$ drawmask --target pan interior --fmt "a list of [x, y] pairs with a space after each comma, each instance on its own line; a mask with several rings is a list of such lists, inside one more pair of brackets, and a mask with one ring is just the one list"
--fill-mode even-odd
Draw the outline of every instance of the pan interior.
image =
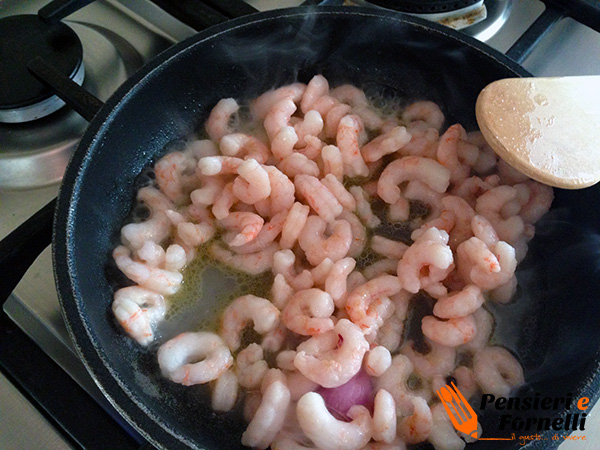
[[[121, 88], [90, 126], [79, 147], [68, 170], [60, 197], [56, 223], [55, 258], [60, 299], [69, 329], [94, 378], [123, 414], [156, 445], [167, 448], [184, 447], [218, 449], [240, 449], [240, 436], [245, 426], [236, 415], [217, 415], [211, 411], [206, 386], [188, 388], [171, 383], [161, 377], [153, 350], [143, 350], [123, 335], [111, 316], [110, 305], [115, 287], [121, 281], [111, 263], [110, 253], [119, 240], [119, 231], [133, 203], [137, 176], [163, 153], [168, 143], [189, 136], [203, 123], [213, 105], [222, 98], [251, 99], [266, 90], [299, 80], [307, 83], [314, 74], [324, 74], [333, 86], [348, 82], [372, 91], [410, 100], [429, 99], [441, 105], [449, 124], [460, 122], [469, 130], [475, 128], [474, 105], [480, 89], [497, 78], [528, 75], [520, 67], [481, 45], [442, 28], [389, 12], [357, 9], [318, 8], [290, 10], [260, 14], [211, 29], [170, 50]], [[552, 396], [580, 393], [594, 371], [599, 339], [596, 324], [600, 313], [596, 295], [600, 288], [596, 271], [598, 242], [597, 233], [600, 217], [588, 206], [599, 200], [597, 190], [592, 188], [575, 193], [558, 191], [555, 206], [531, 245], [531, 254], [520, 269], [520, 280], [540, 306], [532, 320], [522, 324], [531, 328], [518, 339], [518, 349], [530, 384], [526, 390]], [[476, 448], [486, 448], [485, 442], [479, 442]], [[489, 448], [500, 448], [499, 440]]]

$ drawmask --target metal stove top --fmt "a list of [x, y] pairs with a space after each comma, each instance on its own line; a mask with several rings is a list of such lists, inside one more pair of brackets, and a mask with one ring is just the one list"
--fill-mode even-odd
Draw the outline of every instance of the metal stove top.
[[[98, 0], [66, 18], [67, 22], [82, 39], [87, 75], [83, 85], [102, 100], [106, 100], [110, 95], [133, 71], [169, 46], [193, 34], [194, 30], [170, 16], [148, 0]], [[30, 145], [28, 128], [19, 126], [12, 128], [0, 124], [0, 239], [4, 237], [58, 194], [60, 177], [86, 123], [75, 112], [58, 112], [66, 125], [56, 124], [53, 117], [33, 126], [45, 139], [39, 149]], [[62, 319], [54, 283], [50, 248], [40, 256], [3, 306], [5, 312], [49, 355], [72, 377], [101, 404], [112, 410], [85, 370], [74, 350]], [[565, 19], [554, 28], [535, 49], [523, 64], [532, 74], [547, 76], [600, 74], [600, 34], [570, 19]], [[544, 10], [543, 4], [536, 0], [515, 0], [502, 2], [505, 6], [501, 12], [490, 15], [487, 29], [473, 35], [504, 53]], [[34, 13], [48, 1], [0, 0], [0, 17], [14, 14]], [[301, 0], [246, 0], [253, 6], [261, 10], [300, 5]], [[34, 163], [44, 161], [41, 169]]]

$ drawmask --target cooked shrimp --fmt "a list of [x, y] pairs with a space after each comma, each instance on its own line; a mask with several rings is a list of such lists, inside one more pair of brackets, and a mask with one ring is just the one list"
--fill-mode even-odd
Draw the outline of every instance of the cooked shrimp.
[[341, 181], [336, 178], [333, 174], [327, 174], [320, 180], [323, 185], [327, 187], [330, 191], [337, 199], [344, 209], [350, 211], [354, 211], [356, 208], [356, 201], [354, 197], [345, 187]]
[[261, 164], [254, 159], [246, 159], [238, 168], [238, 172], [239, 176], [234, 179], [233, 186], [233, 194], [241, 201], [247, 204], [254, 204], [259, 201], [267, 198], [271, 193], [271, 188], [268, 173]]
[[[288, 211], [296, 201], [295, 194], [295, 187], [293, 182], [282, 172], [274, 166], [264, 166], [264, 167], [268, 174], [271, 187], [271, 194], [269, 198], [265, 200], [268, 211], [268, 214], [263, 214], [266, 216], [272, 216], [283, 211]], [[260, 202], [254, 205], [258, 209], [263, 202]]]
[[373, 439], [380, 442], [391, 443], [396, 437], [397, 420], [396, 411], [396, 406], [394, 398], [389, 392], [383, 389], [379, 389], [375, 395], [373, 413]]
[[390, 393], [394, 399], [397, 409], [401, 411], [409, 406], [408, 398], [411, 396], [411, 391], [408, 386], [408, 380], [413, 371], [413, 366], [409, 358], [401, 354], [396, 354], [392, 359], [390, 367], [380, 376], [374, 379], [374, 388], [378, 391], [383, 389]]
[[280, 273], [275, 275], [273, 283], [270, 291], [272, 303], [281, 310], [283, 309], [295, 291], [289, 284], [286, 279], [284, 275]]
[[163, 295], [171, 295], [178, 291], [183, 280], [182, 274], [178, 272], [165, 270], [147, 265], [133, 260], [129, 249], [124, 246], [117, 246], [113, 252], [113, 258], [118, 268], [131, 280], [143, 287]]
[[251, 343], [245, 348], [239, 351], [236, 357], [236, 364], [235, 371], [239, 385], [247, 389], [253, 389], [259, 387], [264, 377], [269, 369], [269, 366], [264, 359], [264, 353], [263, 349], [259, 344]]
[[346, 301], [346, 311], [353, 322], [366, 334], [376, 330], [383, 324], [383, 322], [393, 314], [394, 306], [389, 297], [399, 292], [402, 288], [401, 284], [397, 276], [389, 275], [383, 275], [365, 283], [351, 292]]
[[376, 228], [381, 224], [381, 220], [378, 216], [373, 213], [371, 206], [371, 199], [368, 193], [360, 186], [350, 186], [349, 191], [353, 196], [356, 202], [357, 214], [364, 222], [369, 228]]
[[435, 298], [446, 295], [448, 289], [441, 283], [453, 269], [454, 258], [451, 249], [447, 244], [448, 240], [448, 233], [432, 227], [422, 235], [406, 251], [398, 264], [398, 277], [403, 288], [412, 293], [417, 293], [421, 288]]
[[397, 267], [399, 260], [391, 258], [386, 258], [375, 262], [371, 264], [363, 269], [363, 273], [368, 280], [370, 280], [382, 275], [386, 274], [391, 275], [396, 275], [397, 271]]
[[207, 156], [199, 160], [197, 166], [200, 173], [207, 176], [211, 176], [225, 174], [237, 174], [238, 168], [244, 161], [243, 159], [231, 156]]
[[[242, 435], [242, 444], [249, 447], [263, 449], [267, 449], [276, 436], [282, 428], [286, 417], [286, 413], [290, 402], [290, 393], [285, 380], [285, 375], [281, 377], [261, 388], [262, 395], [262, 399], [260, 404], [248, 426]], [[277, 368], [270, 370], [280, 372]]]
[[232, 366], [233, 358], [229, 350], [223, 341], [218, 335], [208, 332], [185, 332], [161, 345], [157, 353], [159, 365], [163, 374], [173, 381], [187, 386], [206, 383], [218, 378]]
[[319, 98], [329, 93], [329, 84], [326, 78], [321, 75], [316, 75], [308, 82], [306, 89], [303, 94], [300, 104], [300, 108], [303, 113], [306, 114], [311, 110], [312, 106], [318, 98]]
[[166, 195], [173, 202], [178, 204], [185, 200], [189, 189], [193, 184], [194, 180], [193, 176], [196, 163], [195, 159], [188, 155], [182, 152], [172, 152], [161, 158], [155, 165], [154, 170], [157, 183], [162, 193]]
[[296, 268], [296, 256], [293, 251], [287, 249], [276, 252], [273, 257], [272, 270], [274, 274], [282, 274], [290, 285], [295, 291], [300, 290], [308, 289], [312, 287], [314, 283], [311, 271], [307, 269]]
[[297, 404], [297, 415], [301, 428], [309, 439], [321, 450], [359, 450], [367, 444], [371, 438], [372, 429], [370, 413], [364, 406], [356, 405], [351, 408], [348, 414], [352, 422], [341, 421], [332, 416], [328, 410], [322, 397], [314, 392], [309, 392], [300, 398]]
[[237, 254], [227, 249], [223, 248], [220, 244], [216, 243], [210, 246], [208, 250], [210, 255], [217, 260], [234, 269], [253, 275], [258, 275], [271, 269], [274, 254], [279, 250], [279, 245], [274, 242], [263, 250], [249, 254]]
[[295, 152], [284, 158], [278, 165], [278, 168], [289, 177], [292, 178], [300, 174], [304, 174], [318, 177], [320, 173], [320, 170], [317, 164], [302, 153]]
[[246, 159], [251, 158], [264, 165], [269, 159], [271, 155], [268, 147], [259, 139], [250, 135], [242, 133], [232, 133], [222, 137], [219, 142], [219, 148], [222, 154], [226, 156], [239, 157]]
[[281, 319], [290, 330], [298, 334], [310, 336], [323, 333], [334, 328], [334, 322], [330, 317], [333, 313], [335, 308], [334, 301], [328, 293], [319, 289], [311, 288], [312, 289], [301, 290], [292, 295], [282, 312]]
[[401, 126], [397, 126], [372, 140], [361, 148], [361, 152], [365, 162], [371, 162], [380, 160], [383, 156], [394, 153], [410, 142], [411, 136], [405, 127]]
[[280, 161], [293, 154], [294, 152], [294, 148], [298, 141], [298, 136], [293, 126], [288, 125], [286, 126], [282, 126], [279, 130], [271, 139], [271, 146], [270, 144], [271, 151], [277, 162]]
[[343, 103], [349, 104], [353, 107], [360, 106], [366, 104], [368, 100], [364, 91], [357, 87], [353, 85], [349, 84], [345, 84], [336, 87], [331, 90], [330, 95], [331, 95], [338, 100]]
[[441, 320], [433, 316], [425, 316], [422, 320], [422, 331], [425, 336], [437, 343], [451, 347], [455, 347], [464, 344], [472, 339], [476, 332], [476, 326], [474, 318], [470, 315], [462, 317], [453, 318], [446, 320]]
[[444, 115], [439, 106], [435, 103], [431, 101], [418, 101], [408, 106], [402, 113], [402, 119], [406, 122], [423, 121], [433, 128], [440, 131], [445, 121]]
[[337, 146], [333, 145], [327, 145], [322, 148], [321, 155], [323, 163], [323, 174], [331, 174], [335, 176], [338, 180], [342, 180], [344, 175], [344, 171], [342, 154]]
[[468, 164], [463, 164], [459, 157], [459, 147], [462, 142], [465, 142], [467, 137], [466, 132], [460, 124], [455, 124], [448, 128], [444, 134], [440, 138], [437, 153], [437, 160], [451, 172], [451, 181], [456, 184], [459, 184], [469, 176], [471, 168]]
[[391, 366], [392, 358], [390, 351], [382, 345], [377, 345], [370, 349], [365, 356], [364, 364], [364, 368], [367, 374], [373, 377], [379, 377]]
[[237, 378], [235, 374], [232, 370], [228, 370], [216, 379], [212, 387], [211, 398], [211, 406], [214, 411], [223, 412], [231, 411], [235, 406], [238, 396], [239, 386]]
[[473, 369], [478, 382], [483, 392], [492, 394], [498, 397], [508, 397], [512, 389], [519, 387], [524, 383], [523, 369], [519, 363], [510, 352], [501, 347], [495, 346], [484, 348], [475, 353], [473, 361]]
[[519, 213], [520, 215], [526, 223], [534, 224], [539, 220], [547, 213], [551, 206], [554, 198], [554, 195], [552, 187], [531, 180], [524, 183], [529, 189], [529, 195], [526, 203], [522, 205]]
[[300, 174], [295, 177], [294, 184], [297, 192], [315, 212], [327, 222], [332, 222], [342, 213], [343, 207], [331, 191], [316, 177], [304, 174]]
[[303, 83], [294, 83], [270, 90], [262, 94], [251, 102], [250, 106], [250, 110], [254, 117], [260, 119], [264, 119], [267, 114], [272, 110], [275, 104], [287, 97], [289, 97], [294, 103], [299, 103], [307, 86]]
[[248, 322], [252, 322], [255, 331], [260, 334], [264, 334], [274, 329], [278, 322], [280, 312], [269, 300], [249, 294], [237, 298], [227, 307], [223, 315], [221, 333], [228, 346], [234, 351], [238, 349], [241, 343], [241, 333], [248, 324]]
[[166, 305], [164, 297], [157, 293], [138, 286], [130, 286], [116, 290], [112, 307], [113, 314], [125, 331], [139, 343], [145, 346], [151, 343], [154, 339], [153, 327], [164, 318], [166, 311]]
[[371, 249], [375, 252], [385, 257], [399, 260], [403, 257], [406, 251], [410, 247], [402, 242], [386, 238], [378, 235], [374, 235], [371, 240]]
[[333, 260], [332, 262], [329, 258], [325, 258], [321, 263], [311, 269], [310, 270], [313, 281], [315, 286], [324, 286], [326, 279], [329, 275], [334, 265]]
[[240, 232], [234, 234], [233, 237], [226, 237], [228, 245], [232, 247], [236, 246], [240, 246], [249, 242], [256, 238], [264, 224], [264, 219], [255, 213], [245, 212], [233, 212], [223, 219], [219, 221], [219, 224], [227, 230], [237, 230]]
[[429, 346], [430, 350], [425, 354], [420, 353], [415, 350], [413, 341], [409, 341], [402, 347], [401, 352], [408, 357], [413, 365], [415, 372], [419, 375], [427, 379], [433, 378], [436, 375], [447, 375], [452, 372], [456, 364], [456, 348], [445, 346], [432, 341], [426, 338], [425, 341]]
[[335, 104], [335, 105], [328, 109], [324, 117], [324, 133], [326, 138], [331, 139], [335, 138], [338, 130], [341, 119], [350, 113], [352, 109], [350, 105], [343, 103]]
[[218, 142], [224, 136], [233, 132], [230, 125], [233, 115], [237, 113], [239, 109], [238, 103], [232, 98], [226, 98], [221, 100], [213, 107], [207, 120], [205, 128], [208, 135], [213, 141]]
[[365, 177], [369, 175], [369, 170], [361, 154], [360, 149], [361, 134], [365, 131], [361, 120], [356, 116], [352, 115], [348, 115], [343, 117], [340, 121], [336, 136], [336, 143], [341, 153], [344, 167], [344, 174], [350, 177]]
[[434, 446], [435, 450], [463, 450], [465, 446], [465, 442], [459, 438], [453, 425], [442, 403], [438, 403], [431, 408], [432, 420], [432, 427], [428, 439], [430, 443]]
[[325, 282], [325, 291], [329, 293], [336, 304], [337, 307], [342, 306], [338, 304], [347, 291], [347, 279], [349, 275], [354, 269], [356, 265], [355, 259], [350, 257], [345, 258], [341, 259], [334, 263], [332, 261], [332, 266], [327, 275]]
[[434, 307], [433, 312], [435, 316], [444, 319], [449, 319], [453, 318], [464, 317], [474, 312], [481, 307], [485, 300], [480, 288], [474, 285], [468, 285], [461, 291], [452, 293], [447, 296], [438, 299]]
[[315, 110], [308, 110], [305, 114], [302, 120], [294, 125], [294, 128], [298, 137], [297, 147], [301, 148], [305, 146], [307, 141], [304, 139], [308, 136], [318, 136], [321, 132], [323, 130], [324, 124], [323, 118], [319, 112]]
[[476, 329], [476, 334], [470, 341], [459, 348], [459, 350], [466, 350], [467, 352], [474, 353], [487, 346], [490, 340], [494, 326], [494, 318], [491, 313], [487, 311], [484, 307], [479, 307], [472, 315], [475, 321]]
[[347, 255], [356, 258], [361, 254], [367, 242], [367, 230], [357, 215], [351, 212], [345, 211], [339, 216], [339, 220], [345, 220], [350, 224], [352, 236], [352, 240]]
[[274, 104], [272, 109], [266, 114], [264, 121], [264, 127], [270, 139], [272, 139], [285, 127], [290, 126], [290, 119], [298, 107], [290, 97], [285, 97]]
[[224, 178], [212, 176], [204, 176], [201, 174], [197, 176], [201, 181], [201, 186], [190, 193], [190, 199], [194, 205], [212, 205], [215, 201], [218, 195], [223, 189], [226, 184]]
[[517, 262], [514, 248], [505, 242], [500, 241], [490, 248], [482, 241], [476, 237], [472, 237], [458, 246], [456, 254], [457, 256], [457, 266], [460, 274], [467, 283], [471, 283], [477, 285], [484, 291], [490, 290], [505, 284], [513, 277], [516, 268]]
[[450, 171], [439, 163], [431, 159], [417, 156], [407, 156], [396, 160], [387, 165], [380, 177], [378, 183], [378, 194], [387, 204], [394, 204], [401, 198], [401, 192], [398, 186], [401, 182], [417, 179], [425, 183], [431, 188], [437, 192], [441, 193], [445, 192], [449, 185], [450, 179]]
[[304, 252], [309, 263], [316, 266], [326, 258], [330, 259], [335, 263], [347, 255], [352, 243], [352, 229], [350, 224], [345, 220], [336, 220], [330, 225], [319, 216], [309, 216], [298, 238], [298, 243]]
[[277, 237], [281, 233], [285, 219], [287, 215], [286, 211], [274, 215], [267, 223], [265, 223], [254, 239], [247, 243], [233, 248], [236, 253], [243, 254], [255, 253], [263, 250], [274, 242]]
[[297, 346], [298, 352], [294, 360], [294, 365], [306, 377], [321, 386], [331, 388], [341, 386], [351, 379], [361, 369], [363, 357], [370, 347], [360, 328], [348, 320], [340, 319], [336, 324], [333, 330], [313, 337]]
[[288, 250], [294, 246], [305, 224], [310, 212], [310, 207], [299, 202], [295, 202], [289, 211], [284, 221], [279, 242], [281, 247]]
[[425, 399], [417, 396], [414, 396], [410, 398], [413, 408], [412, 414], [399, 420], [398, 427], [398, 433], [408, 444], [413, 444], [425, 441], [430, 435], [432, 428], [432, 416], [430, 408]]

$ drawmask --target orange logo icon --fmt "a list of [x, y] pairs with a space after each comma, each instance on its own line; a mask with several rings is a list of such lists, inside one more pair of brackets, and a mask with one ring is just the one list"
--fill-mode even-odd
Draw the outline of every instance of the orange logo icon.
[[471, 406], [452, 381], [451, 386], [446, 385], [436, 392], [441, 401], [454, 427], [459, 431], [475, 439], [478, 439], [478, 426], [477, 415]]

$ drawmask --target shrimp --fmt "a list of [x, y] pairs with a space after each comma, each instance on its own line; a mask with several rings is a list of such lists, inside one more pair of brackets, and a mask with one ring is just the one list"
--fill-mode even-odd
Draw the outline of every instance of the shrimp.
[[237, 298], [227, 307], [223, 315], [221, 327], [221, 334], [229, 347], [234, 351], [238, 349], [241, 343], [241, 333], [250, 321], [252, 322], [256, 332], [262, 335], [274, 329], [277, 325], [279, 318], [280, 312], [269, 300], [249, 294]]
[[383, 389], [379, 389], [376, 394], [374, 399], [373, 420], [373, 439], [380, 442], [391, 443], [396, 437], [397, 421], [395, 400], [389, 392]]
[[294, 365], [304, 376], [323, 387], [331, 388], [343, 385], [360, 371], [364, 355], [370, 347], [360, 328], [347, 319], [340, 319], [336, 324], [333, 330], [312, 337], [298, 346], [296, 355], [294, 359]]
[[487, 346], [490, 340], [494, 326], [494, 319], [491, 313], [487, 311], [484, 307], [479, 307], [472, 315], [475, 321], [476, 329], [476, 334], [470, 341], [459, 348], [458, 350], [474, 353]]
[[[273, 371], [277, 372], [275, 380], [269, 383], [263, 382], [261, 387], [262, 399], [260, 404], [248, 426], [242, 435], [242, 444], [249, 447], [261, 449], [267, 449], [272, 442], [283, 427], [288, 407], [290, 403], [290, 393], [284, 375], [277, 369], [270, 369], [269, 372]], [[265, 380], [269, 378], [267, 373]]]
[[354, 269], [356, 265], [356, 260], [350, 257], [346, 257], [334, 263], [329, 271], [325, 280], [325, 290], [331, 297], [338, 307], [340, 307], [340, 301], [347, 291], [347, 280], [348, 276]]
[[304, 139], [308, 136], [318, 136], [323, 129], [324, 125], [323, 117], [321, 115], [319, 111], [313, 110], [308, 110], [305, 114], [302, 120], [294, 125], [294, 128], [298, 137], [297, 146], [300, 148], [306, 145], [306, 140]]
[[266, 201], [266, 206], [268, 210], [268, 214], [262, 214], [266, 216], [272, 216], [283, 211], [288, 211], [296, 201], [295, 194], [295, 185], [286, 175], [274, 166], [264, 166], [264, 167], [268, 174], [271, 187], [271, 194], [269, 198], [255, 204], [258, 211], [262, 203]]
[[284, 127], [290, 126], [290, 119], [298, 107], [290, 97], [285, 97], [274, 104], [272, 109], [266, 114], [264, 121], [264, 127], [271, 141]]
[[439, 131], [442, 127], [445, 121], [444, 115], [439, 106], [435, 103], [431, 101], [418, 101], [408, 106], [402, 113], [402, 120], [406, 122], [423, 121], [427, 123], [431, 127]]
[[367, 374], [373, 377], [378, 377], [385, 373], [392, 363], [392, 357], [390, 351], [382, 345], [377, 345], [370, 349], [365, 356], [364, 367]]
[[237, 174], [239, 166], [246, 161], [238, 157], [228, 156], [207, 156], [199, 159], [197, 166], [199, 171], [202, 175], [209, 176], [228, 174]]
[[232, 98], [226, 98], [219, 101], [212, 109], [206, 122], [205, 128], [208, 135], [213, 142], [218, 142], [224, 136], [232, 132], [230, 125], [233, 115], [237, 113], [239, 109], [238, 103]]
[[377, 391], [384, 390], [390, 393], [394, 400], [397, 409], [402, 410], [403, 408], [408, 409], [409, 404], [407, 400], [411, 395], [408, 385], [408, 380], [413, 371], [413, 366], [409, 358], [401, 354], [396, 354], [392, 359], [390, 367], [382, 374], [374, 380], [374, 387]]
[[356, 405], [349, 410], [348, 415], [352, 420], [352, 422], [341, 421], [332, 416], [328, 410], [323, 399], [318, 393], [309, 392], [300, 398], [297, 404], [297, 417], [301, 427], [308, 438], [321, 450], [359, 450], [367, 444], [371, 438], [372, 428], [369, 411], [364, 406]]
[[369, 228], [374, 228], [378, 227], [381, 223], [381, 219], [374, 214], [371, 207], [370, 197], [368, 193], [360, 186], [350, 186], [349, 191], [353, 196], [356, 202], [357, 214], [364, 222]]
[[352, 240], [347, 255], [356, 258], [361, 254], [367, 242], [367, 230], [357, 215], [348, 211], [344, 211], [339, 217], [340, 220], [345, 220], [350, 224], [352, 236]]
[[328, 293], [319, 289], [311, 288], [312, 289], [301, 290], [295, 293], [287, 303], [282, 313], [281, 319], [290, 330], [298, 334], [310, 336], [326, 332], [334, 328], [334, 322], [330, 317], [333, 313], [335, 308], [334, 301]]
[[320, 180], [322, 184], [330, 190], [330, 191], [336, 198], [345, 210], [352, 211], [356, 210], [356, 201], [354, 197], [345, 187], [341, 181], [336, 178], [333, 174], [327, 174]]
[[375, 252], [387, 258], [396, 259], [398, 260], [402, 258], [409, 246], [401, 242], [386, 238], [378, 235], [374, 235], [371, 240], [371, 249]]
[[459, 158], [459, 147], [461, 143], [465, 142], [467, 137], [466, 132], [460, 124], [455, 124], [448, 128], [444, 134], [440, 138], [437, 153], [437, 160], [451, 172], [451, 181], [455, 184], [459, 184], [468, 177], [471, 169], [467, 164], [463, 164]]
[[298, 274], [295, 267], [296, 260], [296, 256], [293, 251], [288, 249], [286, 250], [280, 250], [274, 254], [272, 268], [274, 274], [283, 274], [286, 280], [294, 290], [302, 290], [311, 288], [313, 286], [314, 282], [311, 271], [306, 269], [303, 270]]
[[377, 137], [362, 147], [361, 152], [365, 162], [371, 162], [380, 160], [383, 156], [397, 152], [405, 145], [409, 143], [412, 137], [404, 126], [397, 126], [384, 133]]
[[239, 157], [246, 159], [254, 159], [261, 164], [265, 164], [269, 159], [271, 155], [269, 149], [262, 141], [255, 137], [244, 133], [232, 133], [222, 137], [219, 142], [219, 148], [222, 154], [226, 156]]
[[398, 264], [398, 277], [403, 288], [412, 293], [417, 293], [421, 288], [435, 298], [446, 295], [448, 289], [440, 282], [447, 277], [454, 267], [453, 253], [448, 245], [448, 234], [444, 231], [435, 228], [431, 228], [422, 235], [406, 251]]
[[364, 268], [363, 273], [368, 280], [370, 280], [384, 274], [393, 275], [397, 274], [397, 267], [399, 260], [391, 258], [384, 258], [386, 259], [381, 259]]
[[302, 153], [295, 152], [282, 159], [282, 161], [278, 164], [278, 168], [289, 177], [292, 178], [300, 174], [304, 174], [318, 177], [320, 173], [320, 170], [317, 164]]
[[435, 191], [441, 193], [445, 192], [449, 185], [450, 179], [450, 171], [439, 163], [431, 159], [417, 156], [406, 156], [392, 162], [386, 166], [379, 179], [377, 185], [377, 191], [379, 196], [388, 204], [395, 204], [401, 197], [401, 192], [398, 185], [403, 182], [417, 179], [426, 184]]
[[303, 113], [307, 114], [311, 109], [316, 100], [325, 95], [329, 92], [329, 84], [326, 78], [321, 75], [315, 75], [309, 82], [303, 94], [302, 98], [300, 102], [300, 108]]
[[343, 159], [340, 151], [338, 147], [334, 145], [327, 145], [322, 148], [321, 155], [323, 163], [323, 172], [325, 175], [330, 174], [334, 175], [337, 179], [341, 181], [344, 175]]
[[280, 246], [285, 249], [291, 249], [295, 244], [305, 224], [310, 212], [310, 207], [299, 202], [295, 202], [289, 211], [284, 221], [279, 242]]
[[343, 207], [331, 191], [317, 178], [313, 176], [304, 174], [299, 174], [294, 178], [294, 183], [297, 193], [304, 198], [306, 202], [321, 218], [327, 222], [332, 222], [342, 213]]
[[524, 183], [529, 189], [529, 194], [526, 203], [523, 204], [520, 209], [520, 215], [526, 223], [534, 224], [546, 214], [550, 208], [554, 198], [554, 195], [552, 187], [531, 180]]
[[339, 103], [334, 105], [325, 112], [324, 119], [324, 133], [326, 138], [331, 139], [335, 138], [338, 130], [341, 119], [350, 113], [352, 109], [350, 105], [343, 103]]
[[238, 396], [239, 386], [237, 377], [232, 370], [228, 370], [216, 379], [212, 387], [211, 398], [211, 406], [214, 411], [223, 412], [231, 411], [235, 406]]
[[264, 224], [264, 219], [255, 213], [245, 212], [233, 212], [220, 221], [220, 225], [226, 229], [240, 230], [232, 237], [226, 237], [229, 247], [240, 246], [249, 242], [256, 238]]
[[241, 201], [247, 204], [253, 205], [259, 201], [267, 198], [271, 193], [271, 187], [268, 174], [261, 164], [253, 159], [246, 159], [238, 168], [238, 172], [239, 176], [234, 179], [233, 186], [233, 194]]
[[174, 208], [174, 204], [162, 193], [154, 187], [144, 187], [138, 191], [137, 200], [148, 207], [150, 211], [150, 215], [148, 219], [142, 222], [125, 224], [121, 230], [121, 242], [134, 250], [140, 248], [145, 242], [150, 241], [160, 243], [169, 236], [171, 229], [171, 223], [164, 211]]
[[430, 435], [432, 428], [432, 416], [430, 408], [425, 399], [414, 395], [410, 400], [412, 404], [413, 410], [412, 414], [399, 420], [398, 427], [398, 433], [403, 440], [409, 444], [413, 444], [425, 441]]
[[364, 160], [360, 151], [360, 147], [361, 135], [364, 131], [364, 127], [361, 120], [357, 116], [351, 115], [346, 115], [340, 121], [336, 136], [336, 140], [337, 146], [341, 152], [344, 169], [344, 174], [350, 177], [365, 177], [369, 175], [369, 170]]
[[393, 314], [394, 306], [389, 297], [401, 291], [402, 287], [398, 277], [390, 275], [382, 275], [374, 279], [368, 281], [351, 292], [346, 301], [346, 311], [353, 322], [366, 334], [368, 334], [378, 329], [384, 322], [388, 318]]
[[298, 141], [298, 136], [293, 126], [289, 125], [281, 127], [277, 133], [271, 138], [271, 151], [276, 160], [280, 161], [293, 154], [294, 154], [294, 148]]
[[447, 296], [438, 299], [434, 307], [433, 312], [436, 317], [443, 319], [449, 319], [463, 317], [473, 313], [482, 306], [485, 300], [480, 288], [474, 285], [468, 285], [461, 291], [452, 293]]
[[424, 335], [433, 341], [445, 346], [454, 347], [464, 344], [472, 339], [476, 333], [476, 326], [474, 318], [470, 315], [461, 317], [448, 319], [449, 320], [441, 320], [433, 316], [425, 316], [422, 320], [422, 331]]
[[268, 113], [272, 110], [275, 104], [287, 97], [296, 103], [300, 102], [306, 88], [306, 84], [302, 83], [293, 83], [279, 88], [270, 90], [262, 94], [251, 102], [250, 106], [250, 110], [253, 116], [259, 119], [264, 119]]
[[154, 339], [154, 334], [153, 329], [157, 322], [163, 320], [166, 312], [166, 303], [164, 297], [160, 294], [138, 286], [130, 286], [116, 290], [112, 306], [112, 310], [115, 317], [126, 332], [140, 344], [145, 346], [151, 343]]
[[185, 332], [161, 345], [157, 353], [159, 365], [163, 375], [175, 382], [188, 386], [198, 384], [203, 384], [218, 378], [232, 366], [233, 358], [229, 350], [223, 341], [218, 335], [208, 332]]
[[450, 347], [436, 343], [427, 338], [424, 341], [429, 345], [430, 351], [425, 354], [420, 353], [415, 350], [413, 341], [409, 341], [402, 347], [401, 352], [408, 357], [413, 365], [415, 372], [422, 377], [426, 379], [430, 379], [437, 375], [447, 375], [452, 372], [456, 364], [456, 348]]
[[524, 383], [523, 369], [519, 363], [510, 352], [501, 347], [495, 346], [484, 348], [475, 353], [473, 360], [473, 369], [477, 380], [483, 392], [492, 394], [498, 397], [508, 397], [512, 389], [519, 387]]
[[267, 247], [274, 242], [277, 237], [281, 232], [283, 227], [284, 221], [287, 215], [286, 211], [274, 215], [267, 223], [266, 222], [253, 240], [240, 246], [234, 247], [233, 249], [236, 253], [241, 254], [255, 253], [265, 249]]
[[352, 243], [352, 229], [350, 223], [345, 220], [336, 220], [330, 225], [319, 216], [309, 216], [303, 229], [298, 237], [298, 243], [304, 252], [309, 263], [316, 266], [326, 258], [330, 259], [335, 263], [347, 255]]
[[235, 371], [239, 385], [247, 389], [253, 389], [259, 387], [265, 375], [269, 369], [268, 363], [264, 360], [264, 352], [262, 347], [256, 343], [252, 343], [237, 353]]
[[218, 261], [236, 270], [239, 270], [252, 275], [258, 275], [271, 269], [274, 254], [279, 250], [279, 246], [277, 242], [273, 242], [264, 249], [254, 253], [246, 254], [237, 254], [223, 247], [217, 243], [212, 244], [208, 250], [209, 254]]
[[442, 403], [439, 403], [431, 408], [432, 420], [432, 426], [431, 431], [428, 437], [429, 442], [434, 446], [435, 450], [463, 450], [465, 446], [465, 442], [459, 438]]
[[131, 257], [131, 252], [127, 247], [120, 245], [113, 250], [113, 258], [118, 268], [130, 279], [141, 286], [145, 288], [163, 295], [171, 295], [178, 291], [183, 280], [182, 274], [178, 272], [166, 270], [154, 267], [135, 261]]
[[197, 177], [202, 180], [201, 187], [193, 190], [190, 194], [190, 199], [193, 205], [205, 206], [212, 205], [215, 201], [220, 192], [221, 192], [226, 184], [224, 178], [212, 176], [204, 176], [201, 174]]
[[159, 188], [170, 200], [177, 204], [182, 203], [186, 198], [189, 187], [193, 184], [194, 180], [193, 176], [196, 162], [192, 157], [182, 152], [172, 152], [161, 158], [155, 165], [154, 170]]

